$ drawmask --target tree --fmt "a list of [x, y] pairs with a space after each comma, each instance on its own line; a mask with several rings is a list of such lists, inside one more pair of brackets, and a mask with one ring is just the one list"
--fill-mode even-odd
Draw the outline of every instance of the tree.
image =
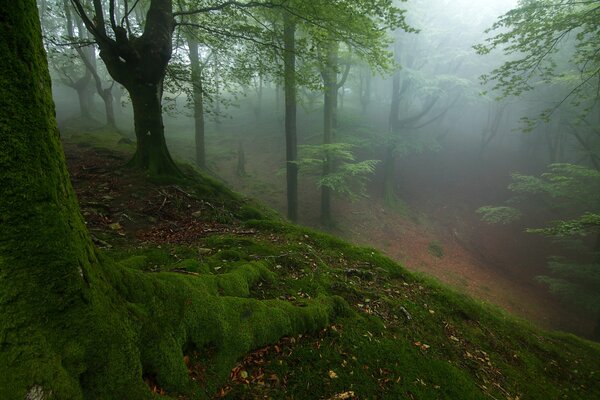
[[[412, 33], [398, 31], [395, 36], [394, 55], [397, 66], [392, 78], [388, 134], [385, 138], [385, 154], [383, 162], [383, 200], [389, 205], [397, 205], [396, 187], [396, 164], [398, 157], [421, 153], [428, 150], [437, 150], [440, 146], [437, 138], [426, 134], [423, 129], [432, 124], [441, 120], [455, 104], [468, 86], [468, 82], [455, 75], [444, 75], [437, 72], [438, 63], [432, 63], [427, 50], [419, 50], [420, 47], [431, 47], [430, 38], [421, 39]], [[453, 60], [451, 73], [456, 73], [460, 65], [460, 60]]]
[[74, 37], [75, 27], [68, 8], [62, 7], [56, 2], [46, 2], [43, 6], [45, 16], [43, 29], [45, 34], [45, 40], [48, 51], [49, 61], [53, 71], [63, 85], [72, 89], [77, 93], [81, 117], [88, 120], [92, 118], [92, 108], [93, 92], [91, 86], [92, 74], [84, 62], [84, 58], [88, 59], [93, 56], [90, 51], [93, 47], [67, 46], [58, 45], [63, 42], [81, 42]]
[[579, 127], [570, 131], [575, 137], [576, 141], [595, 163], [599, 163], [598, 146], [600, 139], [600, 131], [597, 118], [600, 113], [598, 105], [600, 82], [600, 37], [597, 33], [600, 22], [600, 0], [583, 1], [573, 0], [521, 0], [518, 7], [504, 14], [487, 32], [497, 32], [484, 43], [475, 47], [480, 54], [487, 54], [500, 48], [509, 59], [490, 73], [482, 77], [483, 83], [494, 83], [493, 90], [498, 91], [501, 97], [514, 96], [521, 96], [526, 93], [553, 86], [553, 94], [545, 94], [546, 101], [551, 100], [551, 104], [543, 109], [536, 118], [525, 117], [525, 130], [532, 130], [537, 124], [549, 122], [556, 110], [567, 104], [574, 108], [571, 118]]
[[[47, 63], [42, 43], [37, 8], [34, 0], [20, 0], [6, 3], [0, 11], [0, 28], [0, 218], [0, 399], [148, 399], [154, 397], [142, 377], [151, 376], [168, 392], [199, 396], [208, 394], [225, 378], [237, 358], [252, 348], [276, 340], [281, 336], [324, 326], [333, 314], [334, 300], [321, 298], [300, 309], [278, 299], [267, 302], [238, 297], [245, 294], [231, 289], [241, 282], [250, 285], [268, 277], [269, 271], [260, 263], [248, 264], [228, 274], [199, 278], [173, 273], [149, 274], [114, 264], [100, 255], [93, 246], [80, 213], [68, 176], [55, 119]], [[217, 347], [210, 366], [218, 378], [205, 388], [199, 388], [190, 380], [181, 351], [190, 346], [200, 350], [210, 344]]]
[[296, 45], [295, 40], [296, 24], [292, 16], [288, 13], [284, 11], [283, 18], [283, 30], [284, 52], [283, 58], [284, 70], [285, 114], [286, 161], [287, 208], [287, 214], [289, 219], [296, 222], [298, 217], [298, 168], [296, 163], [297, 159], [297, 98], [296, 75]]
[[[337, 125], [338, 92], [348, 77], [351, 65], [348, 59], [342, 74], [340, 59], [340, 44], [343, 43], [348, 50], [364, 61], [372, 68], [381, 71], [388, 70], [392, 63], [386, 48], [389, 42], [386, 30], [401, 29], [407, 31], [414, 31], [404, 21], [404, 11], [394, 6], [392, 2], [382, 2], [374, 7], [372, 3], [367, 1], [355, 1], [353, 2], [342, 2], [333, 6], [328, 2], [318, 2], [313, 8], [318, 17], [329, 23], [306, 24], [305, 28], [310, 40], [317, 52], [314, 56], [322, 79], [323, 103], [323, 143], [324, 153], [322, 180], [333, 172], [332, 157], [327, 150], [334, 142]], [[321, 223], [326, 226], [332, 225], [331, 206], [331, 189], [329, 185], [321, 185]]]
[[89, 17], [83, 2], [79, 0], [71, 0], [88, 30], [94, 37], [100, 50], [100, 55], [112, 77], [126, 88], [132, 100], [137, 145], [135, 154], [131, 162], [132, 165], [148, 171], [153, 174], [179, 175], [180, 173], [167, 149], [164, 133], [161, 102], [163, 93], [163, 85], [167, 67], [172, 55], [172, 37], [175, 26], [172, 0], [151, 0], [144, 24], [142, 35], [138, 37], [131, 31], [127, 31], [125, 23], [131, 10], [127, 10], [123, 19], [118, 24], [115, 14], [115, 0], [109, 1], [108, 20], [112, 35], [107, 32], [106, 11], [101, 0], [93, 0], [94, 18]]

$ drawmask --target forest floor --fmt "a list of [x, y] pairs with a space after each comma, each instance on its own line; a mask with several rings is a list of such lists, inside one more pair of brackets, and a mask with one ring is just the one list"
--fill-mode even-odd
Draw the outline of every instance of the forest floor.
[[[505, 188], [508, 184], [511, 170], [506, 161], [487, 162], [482, 168], [479, 158], [458, 148], [445, 154], [422, 155], [402, 162], [399, 166], [398, 190], [402, 195], [400, 207], [388, 207], [377, 194], [355, 202], [337, 198], [332, 201], [335, 226], [330, 232], [357, 244], [373, 246], [412, 270], [434, 276], [442, 282], [548, 329], [562, 330], [588, 337], [593, 330], [594, 319], [581, 310], [566, 305], [550, 294], [535, 278], [545, 272], [546, 256], [550, 254], [551, 244], [538, 237], [524, 233], [525, 223], [502, 226], [491, 226], [481, 222], [475, 212], [478, 207], [488, 204], [497, 204], [509, 196]], [[286, 209], [283, 174], [274, 174], [283, 163], [280, 139], [265, 137], [245, 142], [246, 176], [236, 174], [237, 157], [235, 152], [224, 153], [215, 158], [214, 169], [235, 190], [262, 201], [285, 215]], [[300, 223], [315, 228], [324, 229], [319, 223], [319, 192], [310, 177], [300, 177]], [[224, 135], [218, 148], [236, 149], [235, 140]], [[378, 193], [376, 178], [370, 189], [370, 193]], [[175, 140], [175, 149], [183, 149], [185, 145]]]
[[[111, 148], [119, 147], [122, 152], [87, 145], [82, 137], [65, 142], [65, 151], [71, 176], [87, 226], [96, 245], [117, 262], [134, 260], [144, 273], [173, 273], [194, 276], [215, 276], [234, 271], [258, 260], [271, 270], [276, 279], [259, 283], [251, 288], [250, 296], [257, 299], [278, 299], [303, 307], [323, 296], [340, 296], [349, 308], [324, 328], [312, 333], [289, 336], [251, 352], [231, 366], [227, 377], [210, 397], [236, 399], [286, 398], [307, 399], [429, 399], [450, 398], [473, 399], [567, 398], [583, 399], [600, 392], [596, 382], [598, 346], [572, 336], [543, 332], [494, 309], [449, 290], [424, 277], [413, 275], [371, 249], [354, 247], [330, 236], [281, 221], [217, 184], [205, 179], [193, 184], [151, 181], [141, 174], [122, 167], [132, 146], [125, 143], [117, 146], [113, 135]], [[181, 355], [191, 379], [203, 388], [210, 381], [211, 352], [191, 350]], [[144, 378], [156, 398], [183, 399], [202, 398], [163, 390], [159, 378], [149, 375]], [[451, 255], [448, 243], [440, 242], [444, 258]], [[429, 244], [432, 237], [426, 237], [421, 245]], [[419, 241], [414, 233], [415, 252]]]

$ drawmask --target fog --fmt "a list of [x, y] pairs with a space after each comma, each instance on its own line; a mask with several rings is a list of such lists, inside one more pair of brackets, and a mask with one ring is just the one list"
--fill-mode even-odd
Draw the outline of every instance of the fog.
[[[591, 337], [597, 313], [579, 298], [572, 302], [552, 292], [551, 280], [538, 277], [556, 277], [548, 266], [552, 256], [592, 265], [595, 235], [562, 238], [526, 232], [528, 228], [542, 228], [554, 221], [597, 210], [599, 204], [573, 201], [556, 204], [541, 191], [509, 190], [514, 174], [540, 177], [553, 164], [572, 164], [596, 171], [590, 151], [597, 152], [598, 107], [581, 117], [588, 103], [565, 101], [572, 86], [536, 79], [533, 90], [508, 96], [493, 88], [498, 82], [484, 80], [505, 62], [519, 58], [519, 52], [506, 56], [502, 45], [487, 54], [477, 54], [475, 47], [507, 28], [485, 33], [501, 15], [517, 6], [517, 1], [423, 0], [397, 4], [406, 10], [406, 24], [419, 32], [407, 32], [400, 28], [386, 33], [389, 39], [378, 54], [360, 48], [361, 37], [339, 43], [333, 68], [335, 101], [326, 96], [327, 62], [308, 28], [297, 27], [297, 131], [298, 159], [293, 165], [299, 170], [297, 222], [380, 250], [410, 269], [428, 274], [456, 288], [542, 326]], [[223, 40], [206, 39], [198, 45], [202, 99], [202, 111], [194, 104], [194, 84], [189, 82], [191, 57], [184, 35], [176, 34], [162, 98], [165, 138], [174, 158], [197, 166], [247, 196], [256, 198], [285, 215], [290, 211], [286, 188], [286, 100], [282, 40], [273, 40], [271, 49], [264, 50], [239, 38]], [[96, 48], [85, 46], [95, 64], [102, 89], [111, 96], [116, 127], [108, 127], [104, 101], [73, 47], [58, 45], [66, 34], [60, 22], [61, 7], [50, 1], [43, 21], [50, 62], [58, 121], [63, 137], [118, 132], [125, 144], [136, 142], [132, 102], [126, 90], [111, 79]], [[480, 209], [486, 205], [520, 209], [520, 219], [505, 216], [498, 225], [488, 223], [494, 216]], [[198, 137], [199, 111], [203, 115], [203, 163], [199, 163]], [[572, 37], [558, 52], [558, 63], [568, 64]], [[80, 24], [74, 24], [77, 37], [91, 40]], [[552, 118], [539, 118], [550, 108]], [[393, 61], [379, 63], [385, 53]], [[330, 137], [324, 135], [330, 117]], [[598, 183], [586, 174], [590, 186]], [[332, 116], [326, 111], [333, 100]]]

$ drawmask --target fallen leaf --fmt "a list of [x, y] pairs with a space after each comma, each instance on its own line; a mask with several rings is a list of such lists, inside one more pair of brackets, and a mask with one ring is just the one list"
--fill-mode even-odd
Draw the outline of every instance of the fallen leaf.
[[329, 378], [333, 379], [337, 379], [338, 377], [338, 375], [332, 370], [331, 369], [328, 373]]

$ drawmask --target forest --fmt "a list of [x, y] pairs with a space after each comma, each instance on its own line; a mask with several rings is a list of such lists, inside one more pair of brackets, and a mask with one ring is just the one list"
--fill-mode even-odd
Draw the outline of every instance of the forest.
[[92, 399], [494, 399], [596, 399], [600, 391], [600, 0], [88, 0], [5, 0], [0, 8], [0, 400]]

